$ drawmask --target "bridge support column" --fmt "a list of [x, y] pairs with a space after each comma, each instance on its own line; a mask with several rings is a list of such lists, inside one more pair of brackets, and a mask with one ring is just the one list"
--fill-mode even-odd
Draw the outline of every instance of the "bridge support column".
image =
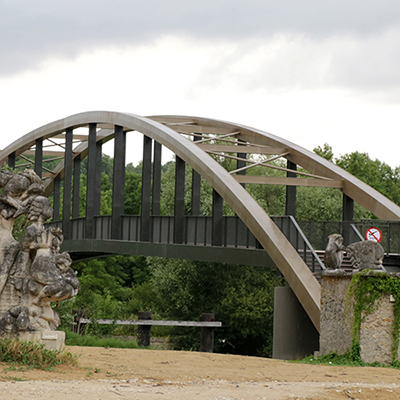
[[344, 245], [346, 246], [353, 242], [351, 238], [351, 226], [350, 226], [354, 219], [354, 200], [345, 194], [343, 194], [343, 215], [342, 213], [343, 218], [342, 235], [344, 239]]
[[[296, 186], [286, 186], [286, 206], [285, 215], [291, 215], [296, 218], [296, 200], [297, 190]], [[294, 163], [288, 160], [287, 163], [287, 168], [291, 170], [296, 171], [298, 166]], [[293, 172], [287, 172], [287, 177], [292, 177], [296, 178], [297, 174]]]
[[65, 137], [65, 146], [64, 169], [64, 180], [63, 203], [63, 207], [62, 228], [63, 234], [65, 239], [71, 239], [71, 203], [72, 181], [72, 154], [73, 130], [70, 128], [66, 130]]
[[111, 228], [111, 238], [116, 240], [121, 239], [122, 231], [122, 214], [124, 213], [125, 193], [125, 165], [126, 143], [126, 134], [123, 130], [123, 126], [115, 126], [114, 145], [114, 154], [113, 177], [113, 190], [112, 205]]
[[314, 352], [319, 350], [319, 335], [313, 324], [290, 287], [275, 287], [274, 304], [273, 350], [273, 358], [287, 360], [301, 359], [307, 356], [314, 354]]

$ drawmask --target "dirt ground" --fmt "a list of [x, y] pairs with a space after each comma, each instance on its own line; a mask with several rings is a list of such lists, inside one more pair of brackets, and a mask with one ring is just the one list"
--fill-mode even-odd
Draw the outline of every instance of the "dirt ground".
[[306, 365], [262, 358], [191, 352], [111, 349], [83, 347], [67, 347], [67, 351], [79, 355], [79, 367], [58, 366], [54, 371], [28, 370], [18, 370], [5, 364], [0, 364], [0, 399], [15, 400], [60, 400], [80, 399], [91, 400], [136, 399], [172, 399], [176, 400], [199, 399], [225, 400], [238, 399], [302, 399], [313, 400], [326, 399], [335, 400], [358, 399], [362, 400], [371, 399], [392, 400], [400, 398], [400, 371], [388, 368], [362, 368]]

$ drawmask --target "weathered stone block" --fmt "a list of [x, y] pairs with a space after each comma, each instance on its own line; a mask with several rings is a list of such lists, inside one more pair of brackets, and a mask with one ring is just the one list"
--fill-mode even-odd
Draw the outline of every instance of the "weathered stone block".
[[382, 298], [377, 307], [374, 311], [365, 317], [365, 321], [361, 323], [360, 332], [360, 337], [361, 357], [364, 362], [370, 363], [377, 362], [385, 364], [391, 364], [392, 360], [393, 332], [392, 324], [394, 319], [393, 304], [390, 300], [390, 295], [387, 295]]
[[21, 341], [34, 342], [32, 343], [44, 344], [45, 348], [49, 350], [56, 350], [58, 351], [63, 350], [65, 341], [65, 332], [61, 331], [49, 331], [22, 331], [18, 333], [18, 339]]
[[351, 336], [351, 332], [353, 317], [353, 310], [351, 305], [346, 311], [346, 294], [352, 278], [352, 273], [340, 271], [325, 271], [321, 278], [321, 311], [320, 334], [320, 350], [318, 354], [323, 355], [333, 352], [342, 354], [351, 347], [352, 341]]
[[[343, 270], [335, 271], [324, 271], [321, 280], [321, 319], [320, 342], [320, 352], [316, 355], [323, 355], [333, 352], [342, 354], [351, 349], [352, 341], [353, 307], [351, 298], [347, 310], [346, 307], [347, 292], [351, 282], [354, 272], [347, 272]], [[378, 362], [384, 364], [392, 364], [392, 358], [393, 336], [394, 304], [391, 297], [388, 293], [380, 299], [374, 310], [370, 314], [366, 315], [360, 326], [360, 354], [363, 361], [369, 363]], [[399, 280], [400, 278], [397, 274], [388, 274]], [[374, 276], [374, 279], [380, 279], [379, 276]]]

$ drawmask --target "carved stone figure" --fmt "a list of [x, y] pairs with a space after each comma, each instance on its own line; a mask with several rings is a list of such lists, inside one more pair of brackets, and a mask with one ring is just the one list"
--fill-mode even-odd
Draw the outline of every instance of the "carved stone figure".
[[3, 190], [0, 196], [0, 201], [11, 206], [11, 209], [1, 211], [3, 217], [8, 218], [12, 216], [16, 218], [20, 215], [26, 213], [26, 207], [32, 197], [32, 196], [41, 194], [45, 191], [40, 178], [32, 169], [27, 169], [22, 173], [17, 174], [6, 171], [0, 171], [0, 186]]
[[345, 247], [343, 244], [343, 237], [339, 234], [333, 234], [328, 237], [328, 243], [325, 251], [324, 258], [324, 263], [327, 269], [336, 269], [340, 268], [343, 260]]
[[[61, 230], [57, 228], [47, 228], [43, 225], [53, 214], [50, 200], [42, 195], [44, 189], [40, 179], [31, 169], [19, 174], [0, 170], [0, 188], [4, 188], [0, 196], [0, 333], [6, 334], [22, 331], [33, 331], [54, 330], [60, 323], [58, 315], [51, 307], [51, 302], [59, 301], [73, 297], [77, 294], [80, 288], [79, 281], [71, 267], [72, 261], [68, 253], [59, 254], [63, 238]], [[13, 237], [12, 230], [15, 219], [22, 214], [26, 214], [31, 224], [26, 228], [20, 245]]]
[[382, 264], [384, 256], [384, 250], [380, 244], [376, 242], [370, 241], [360, 241], [349, 245], [346, 250], [347, 254], [350, 258], [353, 268], [360, 270], [365, 269], [376, 269], [385, 270]]

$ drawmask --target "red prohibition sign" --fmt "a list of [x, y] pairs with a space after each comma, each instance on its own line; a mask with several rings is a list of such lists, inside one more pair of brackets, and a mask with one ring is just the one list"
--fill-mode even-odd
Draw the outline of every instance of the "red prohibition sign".
[[378, 243], [380, 242], [382, 238], [382, 234], [380, 230], [379, 229], [375, 227], [370, 227], [366, 232], [366, 240], [369, 241], [373, 241]]

